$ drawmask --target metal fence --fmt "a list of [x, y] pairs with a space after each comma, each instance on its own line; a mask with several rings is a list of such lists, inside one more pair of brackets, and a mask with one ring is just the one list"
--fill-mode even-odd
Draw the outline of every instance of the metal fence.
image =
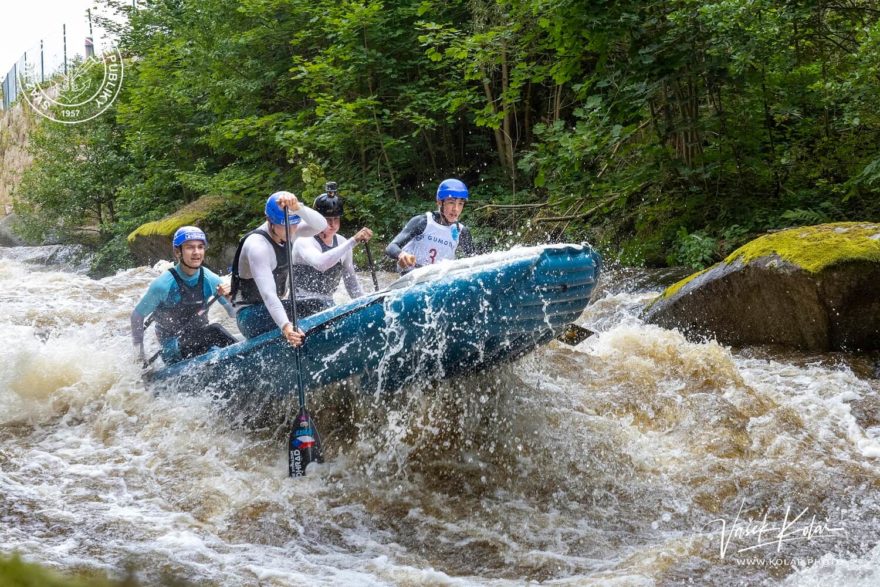
[[57, 66], [47, 70], [46, 65], [46, 57], [41, 40], [39, 51], [25, 52], [7, 73], [3, 80], [3, 109], [8, 110], [14, 103], [24, 89], [21, 81], [25, 80], [29, 83], [39, 82], [41, 83], [50, 78], [61, 70], [65, 66]]
[[16, 63], [4, 77], [2, 83], [2, 106], [3, 110], [8, 110], [15, 101], [18, 94], [17, 65]]
[[[66, 24], [62, 27], [62, 34], [46, 41], [41, 40], [38, 47], [34, 47], [25, 52], [3, 77], [2, 84], [2, 109], [7, 111], [26, 88], [22, 87], [24, 79], [25, 84], [41, 83], [59, 74], [67, 74], [68, 65], [75, 59], [84, 55], [87, 58], [94, 55], [94, 43], [92, 35], [91, 13], [89, 9], [88, 14], [88, 36], [85, 36], [84, 50], [68, 56], [68, 28]], [[85, 34], [83, 22], [82, 26], [74, 27], [77, 35], [81, 32]]]

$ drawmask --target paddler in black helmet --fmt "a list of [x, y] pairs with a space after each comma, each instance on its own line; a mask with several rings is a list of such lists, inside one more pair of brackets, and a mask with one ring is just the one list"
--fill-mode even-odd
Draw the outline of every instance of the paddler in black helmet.
[[298, 308], [301, 316], [307, 316], [334, 306], [333, 295], [342, 279], [349, 295], [352, 299], [365, 295], [355, 274], [352, 251], [357, 244], [368, 242], [374, 233], [368, 228], [361, 228], [350, 240], [338, 234], [344, 210], [344, 201], [339, 195], [337, 182], [329, 181], [325, 186], [326, 191], [315, 199], [314, 209], [326, 218], [328, 227], [312, 238], [302, 238], [295, 240], [293, 248], [294, 280], [297, 285]]

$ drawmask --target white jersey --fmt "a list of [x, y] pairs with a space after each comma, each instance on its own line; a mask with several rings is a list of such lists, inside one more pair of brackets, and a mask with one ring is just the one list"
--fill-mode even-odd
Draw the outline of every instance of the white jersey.
[[461, 225], [457, 222], [448, 226], [443, 225], [435, 221], [432, 212], [426, 213], [427, 223], [424, 231], [410, 241], [403, 247], [403, 251], [416, 256], [416, 266], [430, 265], [448, 259], [454, 259], [461, 231]]

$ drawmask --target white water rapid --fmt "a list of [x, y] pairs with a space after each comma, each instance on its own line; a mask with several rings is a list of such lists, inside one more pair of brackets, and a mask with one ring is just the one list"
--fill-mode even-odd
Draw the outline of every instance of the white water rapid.
[[66, 571], [102, 569], [117, 577], [131, 571], [143, 584], [160, 585], [175, 580], [197, 585], [521, 585], [529, 582], [553, 585], [880, 585], [880, 389], [875, 356], [809, 355], [765, 349], [729, 349], [711, 341], [697, 342], [639, 321], [638, 310], [649, 296], [622, 272], [605, 274], [599, 296], [580, 321], [599, 333], [573, 348], [554, 341], [512, 365], [485, 374], [409, 390], [390, 398], [363, 397], [347, 385], [318, 394], [312, 403], [330, 458], [303, 479], [287, 478], [283, 418], [257, 429], [238, 426], [203, 398], [153, 393], [144, 387], [131, 348], [127, 322], [131, 308], [160, 269], [141, 267], [96, 281], [79, 272], [76, 265], [45, 265], [46, 250], [0, 248], [0, 551]]

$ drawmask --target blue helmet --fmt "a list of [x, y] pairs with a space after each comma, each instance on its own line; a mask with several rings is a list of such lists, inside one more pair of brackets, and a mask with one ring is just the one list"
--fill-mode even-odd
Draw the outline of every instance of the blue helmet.
[[207, 248], [208, 244], [206, 234], [201, 229], [195, 226], [183, 226], [175, 231], [172, 241], [173, 247], [177, 248], [182, 246], [186, 241], [195, 240], [201, 240]]
[[[284, 209], [279, 205], [277, 201], [280, 196], [285, 194], [288, 192], [280, 191], [272, 194], [267, 200], [265, 208], [265, 213], [269, 220], [272, 224], [283, 225], [285, 224], [285, 218]], [[291, 212], [289, 215], [289, 224], [294, 225], [299, 224], [301, 220], [301, 217]]]
[[469, 196], [469, 193], [466, 185], [461, 181], [457, 179], [446, 179], [439, 184], [436, 195], [436, 199], [442, 201], [448, 198], [457, 198], [467, 200]]

